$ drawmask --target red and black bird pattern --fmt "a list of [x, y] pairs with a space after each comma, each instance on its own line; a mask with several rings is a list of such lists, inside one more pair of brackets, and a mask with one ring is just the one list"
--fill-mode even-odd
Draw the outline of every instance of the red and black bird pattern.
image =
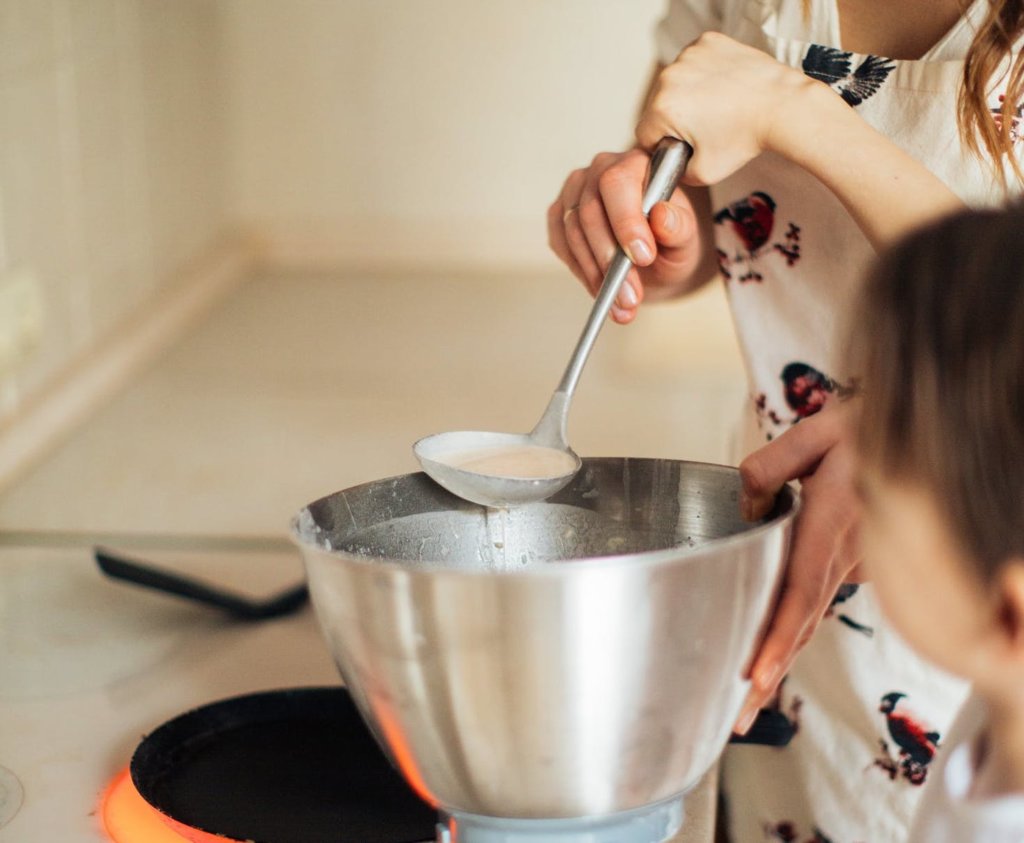
[[874, 761], [872, 766], [882, 768], [892, 781], [899, 777], [905, 778], [911, 785], [921, 785], [926, 781], [928, 767], [934, 757], [939, 744], [940, 734], [924, 726], [901, 702], [907, 696], [900, 692], [890, 692], [882, 697], [878, 710], [885, 715], [888, 733], [897, 746], [897, 756], [893, 757], [889, 750], [889, 742], [882, 738], [879, 742], [883, 754]]
[[757, 191], [719, 211], [714, 218], [716, 223], [724, 223], [727, 219], [746, 250], [753, 255], [769, 241], [774, 225], [775, 201], [767, 193]]
[[777, 252], [785, 258], [787, 266], [792, 266], [800, 257], [800, 228], [790, 221], [781, 241], [772, 241], [776, 220], [776, 203], [772, 197], [763, 191], [756, 191], [715, 213], [714, 222], [718, 225], [727, 226], [734, 236], [739, 246], [731, 252], [719, 247], [718, 252], [720, 269], [724, 277], [742, 282], [762, 282], [764, 277], [753, 264], [760, 257], [771, 252]]
[[823, 408], [830, 394], [837, 392], [839, 384], [826, 374], [803, 362], [794, 362], [786, 365], [779, 376], [783, 382], [786, 403], [796, 416], [794, 423], [817, 413]]
[[770, 407], [766, 393], [760, 393], [754, 398], [755, 408], [761, 429], [765, 431], [769, 442], [778, 429], [790, 426], [820, 411], [834, 393], [839, 399], [855, 394], [857, 387], [856, 380], [851, 380], [849, 384], [843, 384], [807, 363], [795, 361], [785, 365], [780, 374], [785, 402], [791, 415], [782, 413]]

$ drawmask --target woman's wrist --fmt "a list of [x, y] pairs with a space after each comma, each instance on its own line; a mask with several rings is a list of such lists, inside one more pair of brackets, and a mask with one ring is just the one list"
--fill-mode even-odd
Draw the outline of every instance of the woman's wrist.
[[827, 86], [796, 70], [787, 68], [791, 75], [786, 80], [779, 106], [774, 112], [763, 141], [764, 149], [782, 156], [810, 170], [828, 137], [837, 131], [846, 132], [851, 131], [850, 118], [862, 123], [846, 102]]
[[779, 109], [765, 147], [790, 160], [822, 182], [841, 202], [875, 248], [883, 248], [909, 231], [939, 216], [962, 207], [962, 203], [939, 178], [887, 137], [876, 130], [827, 85], [808, 79], [807, 84], [786, 98], [786, 106]]

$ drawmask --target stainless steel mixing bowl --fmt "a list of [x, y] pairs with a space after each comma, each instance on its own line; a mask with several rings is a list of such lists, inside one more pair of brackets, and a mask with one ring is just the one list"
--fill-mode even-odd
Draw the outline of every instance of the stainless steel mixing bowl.
[[373, 482], [310, 503], [293, 521], [293, 535], [303, 551], [314, 608], [345, 683], [386, 751], [424, 798], [446, 809], [497, 817], [554, 818], [602, 815], [636, 808], [683, 793], [707, 771], [725, 745], [748, 688], [744, 674], [777, 592], [798, 500], [790, 489], [782, 491], [773, 514], [758, 524], [745, 523], [738, 512], [739, 474], [732, 468], [665, 459], [586, 459], [572, 483], [547, 501], [506, 510], [491, 510], [457, 499], [420, 473]]

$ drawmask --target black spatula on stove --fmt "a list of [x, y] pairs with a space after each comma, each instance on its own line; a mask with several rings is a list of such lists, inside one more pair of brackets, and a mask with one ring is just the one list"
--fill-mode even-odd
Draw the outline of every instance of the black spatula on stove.
[[120, 580], [219, 608], [242, 620], [257, 621], [284, 616], [304, 605], [308, 599], [308, 591], [305, 581], [266, 598], [256, 599], [154, 566], [150, 563], [127, 559], [104, 548], [98, 547], [93, 550], [99, 567], [106, 575]]

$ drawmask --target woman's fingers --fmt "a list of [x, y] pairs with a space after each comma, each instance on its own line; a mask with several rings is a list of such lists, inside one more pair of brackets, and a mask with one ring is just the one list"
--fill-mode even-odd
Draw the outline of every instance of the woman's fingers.
[[597, 291], [603, 274], [582, 227], [580, 214], [584, 191], [591, 176], [590, 170], [585, 168], [573, 171], [566, 180], [560, 197], [561, 211], [561, 235], [565, 242], [572, 260], [580, 270], [584, 284], [592, 295]]
[[688, 196], [678, 188], [668, 202], [657, 203], [650, 212], [649, 223], [658, 245], [657, 257], [654, 263], [645, 270], [645, 282], [658, 287], [672, 284], [673, 279], [690, 276], [698, 267], [703, 257], [698, 223], [695, 210]]
[[[738, 42], [720, 33], [708, 31], [682, 50], [676, 59], [658, 74], [636, 130], [636, 138], [641, 148], [653, 150], [662, 137], [670, 136], [689, 142], [695, 149], [683, 181], [691, 185], [718, 183], [774, 144], [804, 136], [787, 125], [795, 119], [805, 119], [806, 107], [805, 92], [820, 84], [795, 69], [755, 48]], [[786, 131], [779, 135], [777, 126], [786, 126]]]
[[762, 448], [749, 455], [739, 466], [742, 483], [740, 506], [743, 517], [748, 520], [759, 520], [771, 510], [779, 490], [789, 481], [800, 478], [810, 473], [842, 436], [844, 422], [840, 410], [830, 408], [802, 421]]
[[640, 150], [632, 150], [619, 158], [615, 163], [603, 170], [598, 180], [598, 188], [601, 202], [614, 238], [611, 245], [620, 245], [635, 265], [642, 267], [650, 265], [654, 260], [657, 250], [654, 236], [642, 211], [643, 189], [650, 158]]
[[585, 285], [593, 296], [599, 289], [603, 274], [591, 248], [583, 228], [578, 207], [570, 207], [566, 212], [563, 219], [564, 233], [571, 255], [582, 271], [585, 281]]
[[636, 269], [632, 268], [626, 276], [616, 300], [611, 309], [611, 316], [616, 323], [625, 325], [633, 321], [636, 317], [639, 306], [644, 297], [644, 288]]
[[752, 688], [737, 724], [737, 731], [745, 732], [759, 709], [771, 699], [801, 649], [807, 644], [829, 607], [838, 588], [845, 579], [844, 572], [856, 564], [854, 560], [841, 560], [835, 555], [844, 548], [836, 546], [836, 513], [823, 512], [808, 503], [795, 537], [783, 590], [768, 632], [751, 669]]
[[[625, 157], [603, 153], [595, 157], [579, 200], [579, 224], [601, 273], [602, 281], [619, 247], [607, 213], [606, 197], [602, 194], [602, 186], [608, 173], [616, 170], [618, 166], [616, 162]], [[639, 277], [632, 271], [620, 289], [612, 314], [615, 321], [622, 323], [632, 321], [643, 295], [643, 289]], [[637, 213], [644, 218], [637, 204]]]
[[853, 487], [853, 462], [846, 442], [840, 436], [818, 459], [814, 472], [803, 481], [801, 512], [797, 518], [782, 592], [768, 631], [751, 669], [752, 690], [736, 728], [748, 727], [757, 710], [771, 697], [799, 651], [806, 644], [829, 607], [839, 586], [858, 565], [858, 548], [856, 537], [859, 509]]
[[624, 153], [600, 153], [589, 167], [571, 172], [558, 197], [547, 210], [548, 239], [550, 247], [592, 294], [596, 294], [617, 249], [621, 248], [631, 256], [636, 267], [628, 274], [611, 311], [613, 320], [624, 324], [633, 320], [644, 297], [645, 286], [651, 282], [660, 289], [673, 289], [694, 272], [701, 259], [700, 234], [689, 196], [677, 189], [669, 203], [659, 203], [652, 211], [653, 218], [650, 225], [642, 212], [642, 195], [650, 159], [643, 151], [634, 149]]
[[[612, 191], [613, 201], [623, 202], [620, 192], [625, 191], [635, 195], [636, 206], [632, 213], [641, 221], [654, 250], [654, 241], [641, 210], [641, 192], [649, 158], [644, 153], [636, 150], [623, 154], [599, 153], [588, 168], [573, 171], [568, 177], [558, 198], [548, 209], [547, 220], [549, 245], [555, 253], [584, 284], [592, 295], [596, 294], [619, 245], [607, 215], [602, 187], [604, 174], [626, 157], [633, 162], [629, 170], [633, 185], [616, 177], [610, 182], [618, 188]], [[631, 270], [612, 308], [612, 319], [623, 324], [632, 321], [643, 298], [643, 288], [639, 275]]]
[[549, 206], [547, 213], [548, 244], [557, 257], [565, 264], [576, 278], [586, 286], [588, 286], [587, 278], [571, 252], [565, 236], [564, 212], [561, 197]]
[[696, 226], [693, 209], [683, 192], [676, 189], [669, 201], [658, 202], [652, 208], [648, 219], [648, 223], [658, 245], [659, 254], [664, 255], [668, 251], [681, 249], [691, 244]]

